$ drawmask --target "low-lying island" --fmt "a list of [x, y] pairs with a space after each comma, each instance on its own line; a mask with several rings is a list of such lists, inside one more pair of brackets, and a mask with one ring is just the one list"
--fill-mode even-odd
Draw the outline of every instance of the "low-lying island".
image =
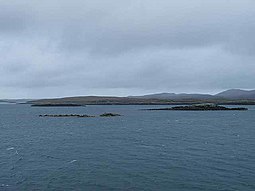
[[196, 104], [198, 105], [183, 106], [179, 106], [168, 108], [161, 108], [145, 109], [148, 110], [169, 110], [186, 111], [222, 111], [230, 111], [237, 110], [244, 111], [249, 109], [247, 108], [238, 107], [236, 108], [229, 108], [222, 106], [221, 106], [214, 104]]
[[43, 103], [41, 104], [33, 104], [30, 106], [35, 107], [85, 107], [86, 105], [71, 103]]
[[87, 115], [73, 114], [47, 114], [43, 115], [39, 115], [39, 117], [77, 117], [81, 118], [90, 117], [94, 117], [96, 116]]
[[[39, 117], [52, 117], [56, 118], [67, 117], [71, 117], [84, 118], [93, 117], [97, 117], [93, 115], [89, 115], [83, 114], [85, 115], [77, 114], [45, 114], [43, 115], [39, 115]], [[112, 113], [104, 113], [98, 116], [101, 117], [114, 117], [121, 116], [120, 114]]]

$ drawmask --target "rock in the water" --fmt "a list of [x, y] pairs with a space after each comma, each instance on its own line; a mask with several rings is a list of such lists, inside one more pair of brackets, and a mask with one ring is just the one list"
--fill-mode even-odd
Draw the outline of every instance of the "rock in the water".
[[100, 117], [109, 117], [122, 116], [120, 114], [110, 113], [103, 113], [105, 114], [101, 114]]

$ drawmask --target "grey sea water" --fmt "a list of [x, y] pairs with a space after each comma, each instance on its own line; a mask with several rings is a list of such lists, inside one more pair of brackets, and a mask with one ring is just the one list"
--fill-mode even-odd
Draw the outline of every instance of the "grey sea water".
[[[57, 190], [61, 191], [70, 190], [152, 190], [195, 191], [200, 190], [207, 191], [255, 191], [255, 106], [249, 106], [250, 111], [208, 111], [204, 112], [176, 111], [142, 111], [141, 108], [161, 107], [163, 106], [91, 106], [75, 108], [38, 108], [25, 105], [0, 104], [0, 190], [18, 190]], [[122, 114], [124, 116], [111, 118], [39, 118], [39, 114], [100, 114], [105, 112], [113, 112]]]

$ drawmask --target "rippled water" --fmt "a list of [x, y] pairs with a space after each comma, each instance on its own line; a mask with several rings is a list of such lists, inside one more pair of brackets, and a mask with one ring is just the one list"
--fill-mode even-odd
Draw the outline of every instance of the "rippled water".
[[[183, 190], [187, 191], [200, 190], [251, 191], [255, 190], [255, 107], [250, 105], [250, 111], [210, 111], [206, 112], [166, 111], [142, 111], [141, 108], [161, 107], [163, 106], [92, 106], [77, 108], [37, 108], [26, 105], [0, 105], [0, 190], [112, 190]], [[105, 112], [115, 112], [124, 115], [120, 117], [108, 118], [39, 118], [38, 114], [93, 114], [97, 115]]]

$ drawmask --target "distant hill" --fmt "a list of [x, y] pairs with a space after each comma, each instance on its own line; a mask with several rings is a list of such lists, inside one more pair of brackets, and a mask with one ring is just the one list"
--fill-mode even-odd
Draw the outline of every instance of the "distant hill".
[[80, 105], [166, 105], [189, 104], [210, 103], [221, 104], [249, 105], [250, 104], [255, 105], [255, 90], [250, 91], [233, 89], [234, 90], [229, 90], [219, 93], [215, 95], [205, 94], [184, 94], [166, 93], [152, 94], [140, 96], [118, 97], [96, 96], [88, 96], [70, 97], [50, 99], [45, 99], [29, 101], [26, 103], [36, 105], [62, 105], [60, 104], [67, 105], [73, 104]]
[[161, 93], [157, 94], [152, 94], [140, 96], [130, 96], [131, 98], [135, 98], [152, 99], [162, 99], [179, 100], [206, 100], [215, 99], [216, 97], [212, 95], [208, 94], [188, 94], [184, 93], [180, 94], [170, 93]]
[[171, 100], [151, 99], [136, 98], [124, 97], [116, 97], [96, 96], [80, 96], [78, 97], [70, 97], [51, 99], [46, 99], [36, 100], [28, 102], [27, 103], [35, 105], [39, 105], [56, 104], [69, 104], [88, 105], [133, 105], [131, 104], [138, 105], [149, 105], [154, 104], [158, 105], [163, 104], [171, 104], [172, 102]]
[[246, 90], [236, 89], [229, 89], [231, 90], [224, 91], [215, 95], [215, 96], [227, 99], [240, 99], [255, 100], [255, 90], [249, 90], [251, 91]]
[[223, 99], [228, 100], [255, 100], [255, 90], [250, 90], [233, 89], [229, 89], [231, 90], [227, 90], [214, 95], [206, 94], [188, 94], [184, 93], [180, 94], [170, 93], [166, 93], [152, 94], [140, 96], [129, 96], [133, 98], [156, 99], [170, 99], [175, 101], [192, 100], [219, 100]]

